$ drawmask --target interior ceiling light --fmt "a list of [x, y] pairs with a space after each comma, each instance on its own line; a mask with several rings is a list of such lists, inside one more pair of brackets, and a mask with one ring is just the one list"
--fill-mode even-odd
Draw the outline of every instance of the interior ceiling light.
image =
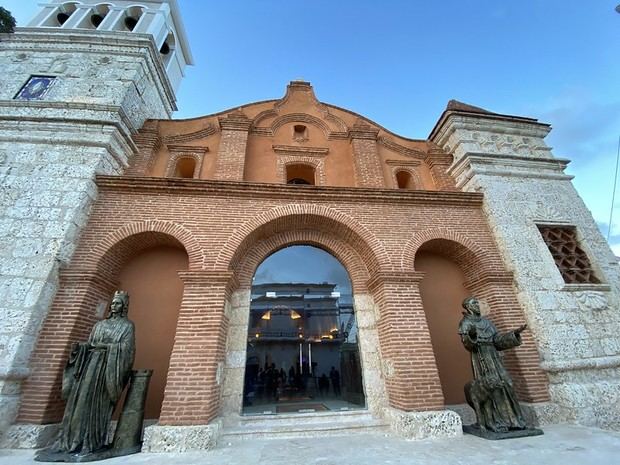
[[295, 310], [291, 309], [290, 314], [290, 318], [294, 320], [301, 318], [301, 315], [297, 312]]
[[271, 310], [266, 311], [261, 317], [262, 320], [270, 320], [271, 318]]

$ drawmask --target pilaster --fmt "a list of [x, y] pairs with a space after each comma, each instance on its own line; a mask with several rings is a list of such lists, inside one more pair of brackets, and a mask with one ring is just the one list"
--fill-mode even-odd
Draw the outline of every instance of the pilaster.
[[376, 273], [369, 281], [367, 286], [372, 293], [379, 310], [377, 326], [389, 402], [390, 407], [405, 411], [439, 410], [443, 408], [444, 402], [440, 380], [432, 347], [430, 335], [418, 286], [425, 274], [417, 272]]
[[221, 138], [216, 162], [215, 179], [220, 180], [239, 181], [243, 181], [247, 140], [252, 121], [240, 111], [219, 118], [219, 122], [221, 130]]
[[385, 188], [385, 181], [383, 175], [383, 171], [377, 146], [378, 130], [359, 120], [349, 131], [353, 155], [355, 170], [356, 185], [359, 187], [366, 187]]
[[148, 176], [155, 159], [156, 152], [161, 146], [161, 140], [159, 136], [158, 125], [156, 121], [149, 121], [140, 129], [138, 133], [133, 136], [133, 140], [137, 147], [137, 153], [125, 173], [127, 175]]
[[220, 409], [221, 387], [226, 351], [226, 338], [229, 327], [229, 317], [226, 310], [230, 300], [231, 283], [234, 278], [229, 271], [185, 271], [178, 273], [184, 283], [184, 292], [178, 319], [175, 340], [171, 357], [167, 381], [159, 423], [163, 425], [203, 425], [208, 423], [218, 415]]

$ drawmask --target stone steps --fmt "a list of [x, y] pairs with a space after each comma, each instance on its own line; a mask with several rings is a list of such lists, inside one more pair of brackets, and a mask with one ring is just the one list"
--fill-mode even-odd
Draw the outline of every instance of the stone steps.
[[254, 415], [241, 417], [238, 425], [225, 427], [221, 434], [220, 441], [228, 442], [256, 438], [281, 439], [346, 435], [358, 433], [385, 433], [389, 431], [388, 424], [382, 420], [375, 419], [368, 411], [345, 411], [341, 412], [322, 412], [268, 415]]

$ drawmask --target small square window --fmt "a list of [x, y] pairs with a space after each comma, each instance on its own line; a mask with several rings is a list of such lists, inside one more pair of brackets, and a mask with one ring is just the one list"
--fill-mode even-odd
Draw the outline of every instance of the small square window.
[[308, 130], [306, 126], [304, 125], [294, 125], [293, 130], [293, 139], [298, 142], [303, 142], [308, 140]]
[[585, 252], [578, 243], [576, 229], [571, 226], [538, 226], [540, 232], [566, 284], [586, 283], [597, 284], [601, 282], [595, 275], [589, 259]]
[[31, 76], [15, 97], [15, 99], [22, 100], [39, 100], [43, 99], [51, 87], [56, 78], [53, 76]]

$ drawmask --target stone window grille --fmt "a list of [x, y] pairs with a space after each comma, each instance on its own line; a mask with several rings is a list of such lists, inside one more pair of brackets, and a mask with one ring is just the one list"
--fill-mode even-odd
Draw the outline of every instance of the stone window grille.
[[580, 246], [578, 241], [576, 228], [572, 226], [557, 226], [539, 225], [538, 228], [553, 258], [556, 265], [566, 284], [599, 284], [600, 280], [596, 276], [589, 259], [586, 253]]

